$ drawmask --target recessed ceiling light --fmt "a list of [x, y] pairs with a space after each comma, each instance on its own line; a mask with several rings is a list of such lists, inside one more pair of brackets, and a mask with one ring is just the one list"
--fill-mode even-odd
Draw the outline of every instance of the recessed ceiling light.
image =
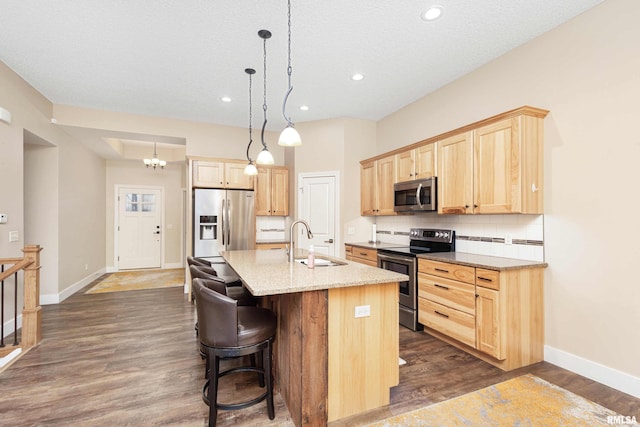
[[300, 106], [300, 110], [304, 111], [308, 111], [309, 110], [309, 106], [305, 105], [301, 105], [303, 106]]
[[441, 16], [442, 12], [443, 11], [441, 6], [435, 5], [434, 5], [421, 14], [421, 18], [425, 21], [432, 21], [437, 19]]
[[363, 80], [364, 79], [364, 75], [360, 73], [357, 73], [352, 76], [352, 80], [357, 81]]
[[220, 98], [223, 102], [231, 102], [231, 98], [227, 96], [224, 96]]

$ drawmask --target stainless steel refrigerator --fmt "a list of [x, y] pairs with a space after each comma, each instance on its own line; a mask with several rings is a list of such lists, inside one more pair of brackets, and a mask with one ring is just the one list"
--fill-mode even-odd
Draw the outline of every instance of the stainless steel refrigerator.
[[193, 211], [194, 215], [193, 228], [193, 256], [207, 258], [213, 261], [221, 261], [220, 251], [255, 249], [255, 229], [254, 190], [195, 189], [193, 195]]

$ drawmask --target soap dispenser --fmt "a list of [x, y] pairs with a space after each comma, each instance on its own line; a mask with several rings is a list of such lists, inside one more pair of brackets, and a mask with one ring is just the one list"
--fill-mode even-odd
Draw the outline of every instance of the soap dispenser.
[[308, 250], [308, 254], [307, 263], [308, 268], [314, 268], [315, 264], [315, 255], [313, 245], [310, 245]]

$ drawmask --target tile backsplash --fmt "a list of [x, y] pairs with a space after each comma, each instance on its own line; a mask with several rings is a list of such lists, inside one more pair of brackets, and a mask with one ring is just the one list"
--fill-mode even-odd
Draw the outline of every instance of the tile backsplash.
[[[537, 261], [544, 261], [544, 215], [438, 215], [434, 213], [383, 217], [376, 217], [377, 240], [383, 242], [409, 245], [409, 228], [432, 228], [453, 229], [456, 234], [456, 252], [462, 252]], [[510, 237], [512, 244], [507, 244]]]

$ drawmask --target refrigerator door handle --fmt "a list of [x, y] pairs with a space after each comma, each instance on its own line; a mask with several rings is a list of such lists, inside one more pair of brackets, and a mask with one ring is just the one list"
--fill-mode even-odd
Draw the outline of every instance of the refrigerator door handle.
[[[227, 201], [227, 219], [229, 220], [227, 223], [227, 244], [231, 246], [231, 228], [230, 219], [231, 202], [228, 198]], [[234, 248], [229, 248], [232, 249]]]
[[224, 247], [225, 243], [225, 201], [223, 198], [222, 203], [221, 222], [222, 240], [222, 244]]

